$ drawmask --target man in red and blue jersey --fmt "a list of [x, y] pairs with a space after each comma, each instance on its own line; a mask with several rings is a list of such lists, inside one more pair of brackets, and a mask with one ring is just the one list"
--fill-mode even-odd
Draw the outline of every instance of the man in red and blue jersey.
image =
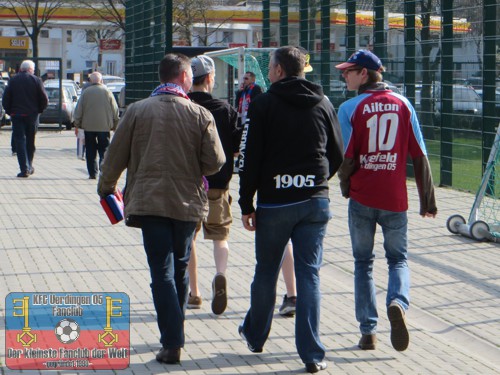
[[408, 99], [389, 90], [382, 80], [383, 65], [377, 56], [366, 50], [358, 50], [346, 62], [335, 66], [341, 71], [349, 90], [357, 90], [358, 95], [342, 104], [338, 112], [344, 143], [344, 160], [339, 172], [341, 190], [344, 197], [349, 198], [349, 227], [355, 263], [355, 302], [356, 318], [360, 324], [361, 338], [358, 346], [364, 350], [376, 349], [376, 333], [378, 316], [376, 306], [376, 290], [373, 276], [374, 240], [377, 223], [383, 228], [385, 254], [389, 270], [389, 276], [386, 303], [388, 316], [391, 326], [391, 343], [398, 352], [406, 350], [409, 343], [409, 335], [404, 314], [410, 305], [409, 291], [410, 287], [409, 270], [407, 262], [407, 217], [408, 203], [406, 181], [406, 164], [408, 156], [412, 159], [420, 201], [420, 216], [425, 217], [435, 217], [437, 212], [432, 177], [425, 146], [416, 113]]

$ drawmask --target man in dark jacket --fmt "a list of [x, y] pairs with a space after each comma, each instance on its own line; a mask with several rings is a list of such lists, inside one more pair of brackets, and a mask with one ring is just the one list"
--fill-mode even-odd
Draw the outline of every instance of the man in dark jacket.
[[[269, 65], [269, 78], [272, 84], [268, 92], [260, 95], [251, 103], [240, 146], [239, 166], [240, 182], [240, 203], [243, 225], [247, 230], [255, 231], [256, 268], [251, 290], [251, 306], [239, 331], [252, 352], [261, 352], [270, 332], [276, 298], [276, 285], [285, 247], [290, 237], [293, 244], [297, 289], [295, 338], [298, 352], [308, 372], [317, 372], [326, 368], [324, 347], [319, 338], [320, 298], [319, 272], [322, 260], [323, 242], [328, 222], [330, 218], [328, 181], [337, 171], [343, 159], [341, 133], [334, 107], [324, 95], [321, 87], [304, 79], [305, 56], [297, 47], [282, 47], [272, 53]], [[253, 199], [257, 191], [257, 209], [254, 208]]]
[[34, 169], [32, 165], [35, 151], [35, 135], [37, 131], [39, 120], [39, 115], [48, 106], [48, 98], [44, 88], [43, 83], [40, 78], [34, 75], [35, 65], [33, 61], [29, 60], [25, 60], [21, 64], [19, 73], [14, 76], [6, 87], [2, 100], [3, 105], [7, 114], [11, 116], [13, 135], [20, 171], [17, 177], [23, 177], [25, 178], [34, 173]]
[[[230, 207], [232, 198], [229, 194], [229, 185], [233, 172], [233, 157], [238, 151], [241, 134], [241, 130], [237, 126], [237, 114], [234, 108], [224, 101], [215, 98], [211, 95], [215, 82], [215, 63], [209, 56], [201, 55], [192, 59], [193, 81], [192, 91], [188, 95], [191, 100], [209, 110], [214, 117], [219, 136], [225, 153], [226, 162], [219, 172], [211, 176], [207, 176], [209, 191], [208, 189], [209, 211], [207, 219], [203, 221], [204, 237], [213, 241], [216, 273], [212, 283], [212, 311], [218, 315], [225, 311], [227, 304], [226, 271], [229, 252], [228, 242], [229, 228], [232, 222], [232, 216]], [[197, 281], [197, 260], [195, 246], [195, 241], [193, 241], [189, 265], [190, 285], [190, 295], [188, 301], [188, 308], [200, 308], [202, 302]]]
[[240, 85], [240, 90], [237, 91], [235, 101], [235, 105], [238, 109], [239, 125], [241, 127], [243, 126], [246, 120], [249, 106], [251, 102], [255, 97], [263, 92], [261, 87], [255, 83], [256, 79], [256, 73], [247, 70], [242, 78], [242, 81]]

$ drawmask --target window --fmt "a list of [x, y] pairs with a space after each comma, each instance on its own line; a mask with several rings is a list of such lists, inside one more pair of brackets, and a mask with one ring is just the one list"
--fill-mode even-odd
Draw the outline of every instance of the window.
[[66, 41], [69, 43], [73, 42], [72, 41], [72, 30], [66, 30]]
[[86, 68], [89, 69], [93, 68], [94, 66], [95, 61], [91, 60], [87, 60], [85, 63]]
[[359, 46], [362, 47], [369, 47], [371, 45], [370, 42], [370, 35], [360, 35], [359, 40]]
[[16, 36], [24, 36], [26, 33], [27, 32], [23, 29], [16, 29]]
[[108, 75], [115, 75], [116, 65], [116, 61], [106, 61], [106, 70]]
[[95, 43], [97, 39], [96, 38], [96, 34], [94, 30], [86, 30], [86, 42], [89, 43]]
[[223, 38], [222, 42], [225, 43], [232, 43], [233, 41], [233, 32], [228, 31], [224, 31], [223, 34]]
[[66, 68], [68, 69], [72, 69], [72, 60], [68, 59], [67, 61], [66, 59]]
[[40, 32], [40, 37], [43, 38], [49, 38], [49, 30], [47, 29], [42, 29]]

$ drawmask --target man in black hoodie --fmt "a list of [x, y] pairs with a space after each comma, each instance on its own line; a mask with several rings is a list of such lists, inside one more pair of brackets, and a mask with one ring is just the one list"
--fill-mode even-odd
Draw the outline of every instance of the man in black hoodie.
[[[296, 328], [295, 333], [297, 350], [308, 372], [314, 373], [326, 368], [324, 347], [319, 338], [320, 298], [319, 270], [322, 262], [323, 240], [330, 217], [328, 180], [336, 173], [343, 159], [341, 132], [334, 108], [324, 95], [321, 87], [304, 79], [305, 56], [297, 47], [282, 47], [272, 53], [269, 65], [269, 78], [272, 84], [268, 92], [260, 95], [251, 103], [240, 146], [239, 166], [240, 182], [240, 203], [243, 224], [246, 229], [255, 232], [256, 269], [251, 289], [251, 306], [239, 331], [252, 352], [261, 352], [270, 332], [276, 298], [276, 285], [285, 246], [291, 237], [293, 244], [297, 287]], [[252, 200], [257, 191], [257, 210]]]
[[[203, 222], [204, 238], [213, 240], [216, 271], [212, 284], [212, 313], [219, 315], [225, 311], [227, 304], [227, 286], [226, 273], [229, 251], [228, 241], [229, 229], [232, 222], [232, 218], [230, 206], [232, 198], [229, 194], [229, 183], [232, 177], [234, 155], [238, 150], [241, 135], [241, 131], [237, 126], [238, 115], [235, 109], [226, 102], [215, 98], [211, 95], [215, 82], [215, 63], [209, 56], [201, 55], [192, 59], [193, 83], [191, 91], [188, 95], [192, 101], [208, 109], [214, 117], [217, 129], [226, 157], [226, 162], [219, 172], [214, 175], [207, 177], [209, 189], [207, 194], [209, 202], [209, 211], [207, 219]], [[190, 259], [188, 269], [190, 277], [190, 293], [187, 304], [188, 308], [200, 308], [202, 302], [197, 280], [197, 261], [195, 240], [193, 240]], [[201, 228], [199, 224], [197, 231]]]

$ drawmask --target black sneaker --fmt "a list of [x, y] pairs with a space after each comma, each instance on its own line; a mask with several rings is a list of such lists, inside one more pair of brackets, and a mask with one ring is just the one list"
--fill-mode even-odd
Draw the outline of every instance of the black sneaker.
[[17, 175], [18, 178], [25, 178], [29, 177], [30, 174], [26, 171], [25, 172], [21, 172], [18, 174]]
[[289, 297], [285, 294], [283, 299], [283, 303], [279, 309], [279, 314], [282, 316], [288, 317], [292, 317], [295, 315], [296, 309], [296, 298], [295, 296]]
[[247, 344], [248, 349], [252, 352], [255, 353], [261, 353], [263, 352], [263, 348], [257, 348], [251, 345], [247, 340], [244, 334], [243, 329], [243, 325], [240, 325], [238, 328], [238, 333]]

